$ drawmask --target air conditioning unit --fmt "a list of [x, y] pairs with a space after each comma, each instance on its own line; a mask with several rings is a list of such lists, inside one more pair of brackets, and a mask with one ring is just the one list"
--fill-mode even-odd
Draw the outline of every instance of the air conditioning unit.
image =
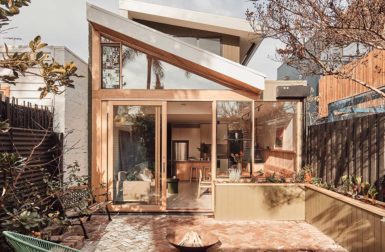
[[300, 99], [305, 98], [310, 95], [310, 90], [308, 86], [298, 85], [294, 85], [292, 86], [278, 86], [276, 89], [276, 98], [279, 99]]

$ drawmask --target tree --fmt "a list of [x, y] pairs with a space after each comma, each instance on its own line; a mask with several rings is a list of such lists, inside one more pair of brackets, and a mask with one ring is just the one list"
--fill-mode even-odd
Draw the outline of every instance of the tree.
[[[277, 54], [280, 59], [298, 70], [304, 75], [333, 75], [341, 79], [349, 79], [374, 91], [385, 97], [385, 93], [368, 83], [356, 78], [353, 73], [355, 64], [363, 64], [354, 59], [365, 57], [372, 49], [385, 50], [385, 1], [381, 0], [252, 0], [254, 10], [247, 10], [246, 16], [255, 31], [261, 31], [264, 38], [272, 38], [277, 39], [283, 43], [284, 47], [277, 50]], [[377, 69], [378, 72], [384, 69]]]
[[[69, 170], [70, 178], [68, 182], [63, 182], [60, 175], [47, 170], [45, 166], [51, 165], [61, 158], [63, 152], [55, 159], [51, 160], [46, 164], [41, 164], [41, 171], [45, 173], [44, 182], [48, 188], [47, 192], [42, 195], [38, 193], [37, 187], [34, 182], [27, 179], [21, 182], [19, 181], [32, 161], [32, 157], [34, 153], [44, 142], [48, 134], [48, 130], [46, 128], [44, 136], [40, 142], [31, 149], [31, 154], [27, 157], [22, 157], [17, 151], [13, 153], [0, 152], [0, 171], [2, 183], [0, 191], [0, 210], [6, 212], [8, 217], [2, 217], [2, 221], [0, 225], [0, 229], [9, 226], [9, 228], [17, 230], [26, 230], [30, 231], [56, 218], [51, 212], [55, 210], [50, 205], [44, 208], [41, 206], [53, 199], [55, 193], [59, 191], [66, 191], [66, 186], [74, 182], [83, 182], [87, 179], [77, 176], [79, 169], [77, 163], [69, 166]], [[42, 42], [40, 36], [37, 36], [29, 43], [27, 52], [10, 52], [6, 44], [5, 47], [5, 52], [0, 60], [0, 68], [9, 70], [8, 73], [0, 75], [0, 81], [15, 85], [18, 78], [27, 74], [32, 74], [41, 77], [46, 85], [38, 90], [41, 91], [40, 98], [45, 97], [48, 93], [57, 94], [61, 94], [67, 87], [74, 88], [74, 83], [73, 77], [82, 77], [77, 74], [77, 66], [72, 62], [62, 65], [58, 63], [53, 59], [50, 59], [48, 54], [42, 50], [48, 45]], [[9, 23], [9, 17], [19, 14], [21, 8], [29, 5], [30, 0], [0, 0], [0, 34], [6, 32], [5, 28]], [[4, 133], [9, 130], [11, 125], [6, 122], [0, 121], [0, 133]], [[23, 182], [29, 185], [29, 192], [18, 190]], [[5, 243], [1, 239], [4, 238], [0, 236], [0, 250], [7, 251], [10, 249], [3, 247]], [[30, 71], [31, 67], [39, 69], [39, 73]], [[20, 195], [26, 196], [22, 201]]]
[[[46, 86], [39, 88], [39, 91], [41, 91], [40, 98], [44, 98], [48, 93], [59, 94], [63, 92], [65, 87], [74, 87], [74, 81], [72, 77], [83, 77], [76, 74], [77, 69], [76, 65], [72, 62], [63, 65], [56, 62], [54, 59], [50, 60], [49, 55], [41, 50], [48, 45], [42, 42], [40, 36], [36, 36], [28, 45], [28, 51], [19, 53], [18, 52], [10, 53], [6, 44], [5, 45], [5, 53], [0, 61], [0, 68], [7, 69], [10, 71], [6, 74], [0, 75], [0, 80], [6, 83], [15, 85], [20, 75], [31, 74], [42, 77]], [[19, 14], [21, 8], [30, 4], [31, 0], [0, 0], [0, 34], [6, 30], [3, 28], [9, 24], [9, 17]], [[40, 68], [40, 73], [31, 72], [30, 69], [34, 67]]]

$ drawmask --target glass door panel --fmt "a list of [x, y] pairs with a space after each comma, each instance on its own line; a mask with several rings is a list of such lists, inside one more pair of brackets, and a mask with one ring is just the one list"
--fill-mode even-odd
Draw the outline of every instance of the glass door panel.
[[129, 103], [123, 104], [114, 104], [110, 107], [112, 115], [110, 125], [112, 129], [109, 134], [111, 147], [109, 148], [112, 153], [110, 163], [110, 174], [109, 179], [112, 183], [113, 201], [114, 205], [158, 206], [162, 206], [162, 199], [163, 185], [162, 180], [163, 176], [161, 166], [162, 161], [161, 154], [161, 148], [162, 106], [158, 105]]

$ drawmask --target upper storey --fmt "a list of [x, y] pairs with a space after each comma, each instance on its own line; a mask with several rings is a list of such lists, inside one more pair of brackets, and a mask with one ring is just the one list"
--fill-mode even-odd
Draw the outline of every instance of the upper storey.
[[119, 7], [121, 11], [121, 15], [125, 17], [152, 28], [175, 37], [183, 41], [206, 50], [217, 54], [225, 58], [244, 65], [248, 63], [261, 41], [261, 35], [253, 31], [250, 25], [246, 20], [242, 19], [199, 12], [188, 10], [146, 3], [140, 1], [130, 0], [120, 0]]

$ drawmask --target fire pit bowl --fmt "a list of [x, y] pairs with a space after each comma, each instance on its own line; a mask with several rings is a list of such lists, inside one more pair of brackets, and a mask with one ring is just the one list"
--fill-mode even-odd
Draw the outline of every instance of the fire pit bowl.
[[178, 249], [182, 252], [204, 252], [217, 245], [219, 246], [221, 244], [219, 240], [216, 236], [209, 234], [210, 233], [198, 232], [198, 233], [202, 240], [203, 246], [199, 247], [191, 247], [180, 245], [179, 244], [182, 240], [186, 232], [179, 232], [175, 233], [171, 233], [167, 234], [166, 238], [170, 244], [177, 248]]

